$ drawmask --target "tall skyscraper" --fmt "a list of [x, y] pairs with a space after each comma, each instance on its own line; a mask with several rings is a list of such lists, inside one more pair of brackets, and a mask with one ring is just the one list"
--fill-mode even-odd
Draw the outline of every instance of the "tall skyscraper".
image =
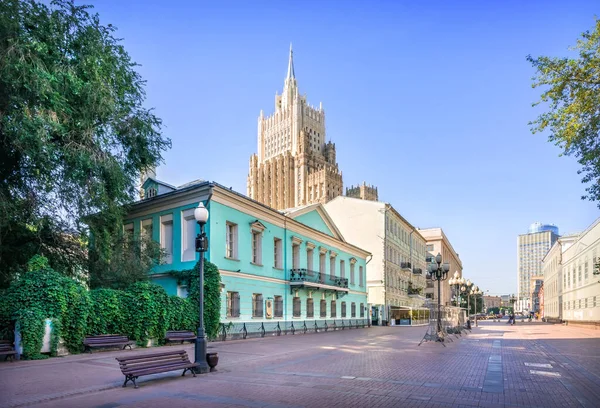
[[288, 68], [282, 95], [275, 94], [275, 112], [266, 118], [261, 110], [258, 120], [258, 153], [251, 155], [247, 183], [247, 193], [249, 197], [275, 209], [286, 209], [319, 202], [324, 203], [342, 194], [343, 183], [336, 159], [335, 144], [326, 141], [325, 114], [321, 103], [318, 108], [308, 104], [305, 95], [300, 95], [295, 75], [292, 49], [290, 45]]
[[536, 222], [530, 226], [527, 234], [518, 235], [517, 273], [518, 285], [517, 303], [515, 306], [517, 310], [525, 311], [531, 311], [533, 306], [532, 301], [532, 293], [535, 288], [531, 284], [538, 279], [543, 279], [542, 260], [546, 254], [555, 243], [559, 237], [559, 232], [558, 227], [552, 224], [543, 224]]

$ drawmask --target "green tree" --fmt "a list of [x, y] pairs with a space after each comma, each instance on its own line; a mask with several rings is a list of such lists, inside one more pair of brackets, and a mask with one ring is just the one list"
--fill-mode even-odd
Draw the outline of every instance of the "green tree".
[[16, 273], [23, 273], [26, 261], [35, 253], [44, 253], [58, 272], [76, 275], [85, 267], [85, 246], [88, 230], [81, 222], [84, 215], [97, 214], [92, 225], [99, 257], [110, 259], [114, 246], [112, 240], [121, 229], [124, 206], [132, 201], [141, 171], [161, 163], [163, 151], [170, 147], [170, 140], [161, 136], [161, 121], [151, 110], [144, 107], [145, 94], [143, 81], [126, 51], [115, 36], [115, 27], [101, 25], [98, 15], [88, 13], [90, 6], [76, 6], [73, 1], [57, 0], [47, 4], [33, 0], [5, 0], [0, 3], [0, 152], [0, 258], [0, 287], [6, 287]]
[[534, 106], [544, 103], [548, 105], [549, 110], [530, 123], [533, 133], [541, 132], [546, 130], [550, 131], [549, 140], [564, 150], [561, 155], [574, 155], [582, 167], [577, 174], [584, 174], [582, 182], [591, 184], [585, 189], [586, 193], [582, 198], [592, 201], [600, 201], [600, 34], [600, 20], [596, 19], [594, 30], [583, 33], [573, 50], [578, 52], [577, 58], [562, 58], [542, 56], [535, 58], [528, 55], [527, 59], [536, 70], [533, 87], [546, 87], [540, 99]]
[[125, 289], [136, 282], [147, 281], [152, 267], [160, 263], [165, 254], [159, 243], [144, 235], [130, 236], [120, 232], [116, 237], [111, 237], [104, 242], [104, 249], [110, 256], [102, 256], [95, 249], [95, 237], [92, 237], [92, 242], [90, 254], [90, 287], [97, 288]]

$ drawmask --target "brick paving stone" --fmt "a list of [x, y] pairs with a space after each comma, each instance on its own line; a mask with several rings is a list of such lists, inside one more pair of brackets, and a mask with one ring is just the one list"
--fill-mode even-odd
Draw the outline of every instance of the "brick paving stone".
[[[486, 407], [600, 407], [600, 332], [534, 322], [509, 326], [504, 323], [480, 322], [480, 326], [448, 343], [446, 348], [432, 341], [417, 346], [427, 328], [387, 327], [214, 343], [208, 346], [219, 354], [220, 359], [217, 373], [183, 378], [176, 372], [139, 378], [140, 389], [121, 388], [123, 377], [114, 358], [119, 355], [156, 352], [156, 349], [138, 349], [131, 351], [103, 352], [39, 361], [21, 361], [0, 364], [0, 382], [4, 386], [0, 408], [24, 406], [45, 407], [187, 407], [191, 404], [207, 407], [270, 407], [274, 408], [309, 407]], [[557, 373], [559, 377], [532, 374], [530, 370]], [[167, 347], [187, 350], [193, 359], [193, 345]], [[528, 366], [524, 363], [551, 364], [551, 368]]]

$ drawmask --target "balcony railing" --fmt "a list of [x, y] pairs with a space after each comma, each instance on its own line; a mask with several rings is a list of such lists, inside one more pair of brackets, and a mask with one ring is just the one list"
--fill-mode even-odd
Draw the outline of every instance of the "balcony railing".
[[423, 275], [422, 274], [423, 272], [421, 268], [413, 268], [413, 274]]
[[319, 272], [306, 269], [290, 269], [290, 282], [305, 282], [318, 284], [338, 287], [341, 288], [348, 288], [348, 279], [339, 277], [332, 276]]
[[411, 267], [411, 263], [409, 262], [401, 262], [400, 265], [401, 268], [404, 269], [409, 269], [410, 271]]

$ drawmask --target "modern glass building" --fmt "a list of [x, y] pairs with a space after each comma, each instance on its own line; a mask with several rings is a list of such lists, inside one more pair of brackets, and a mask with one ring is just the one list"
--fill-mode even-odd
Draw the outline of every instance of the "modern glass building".
[[535, 288], [531, 286], [537, 276], [543, 279], [542, 264], [542, 260], [545, 255], [559, 238], [559, 232], [558, 227], [552, 224], [544, 224], [537, 222], [530, 225], [527, 233], [518, 236], [517, 251], [518, 249], [517, 260], [518, 264], [517, 269], [518, 291], [516, 309], [522, 311], [531, 311], [534, 305], [532, 303], [532, 293]]

